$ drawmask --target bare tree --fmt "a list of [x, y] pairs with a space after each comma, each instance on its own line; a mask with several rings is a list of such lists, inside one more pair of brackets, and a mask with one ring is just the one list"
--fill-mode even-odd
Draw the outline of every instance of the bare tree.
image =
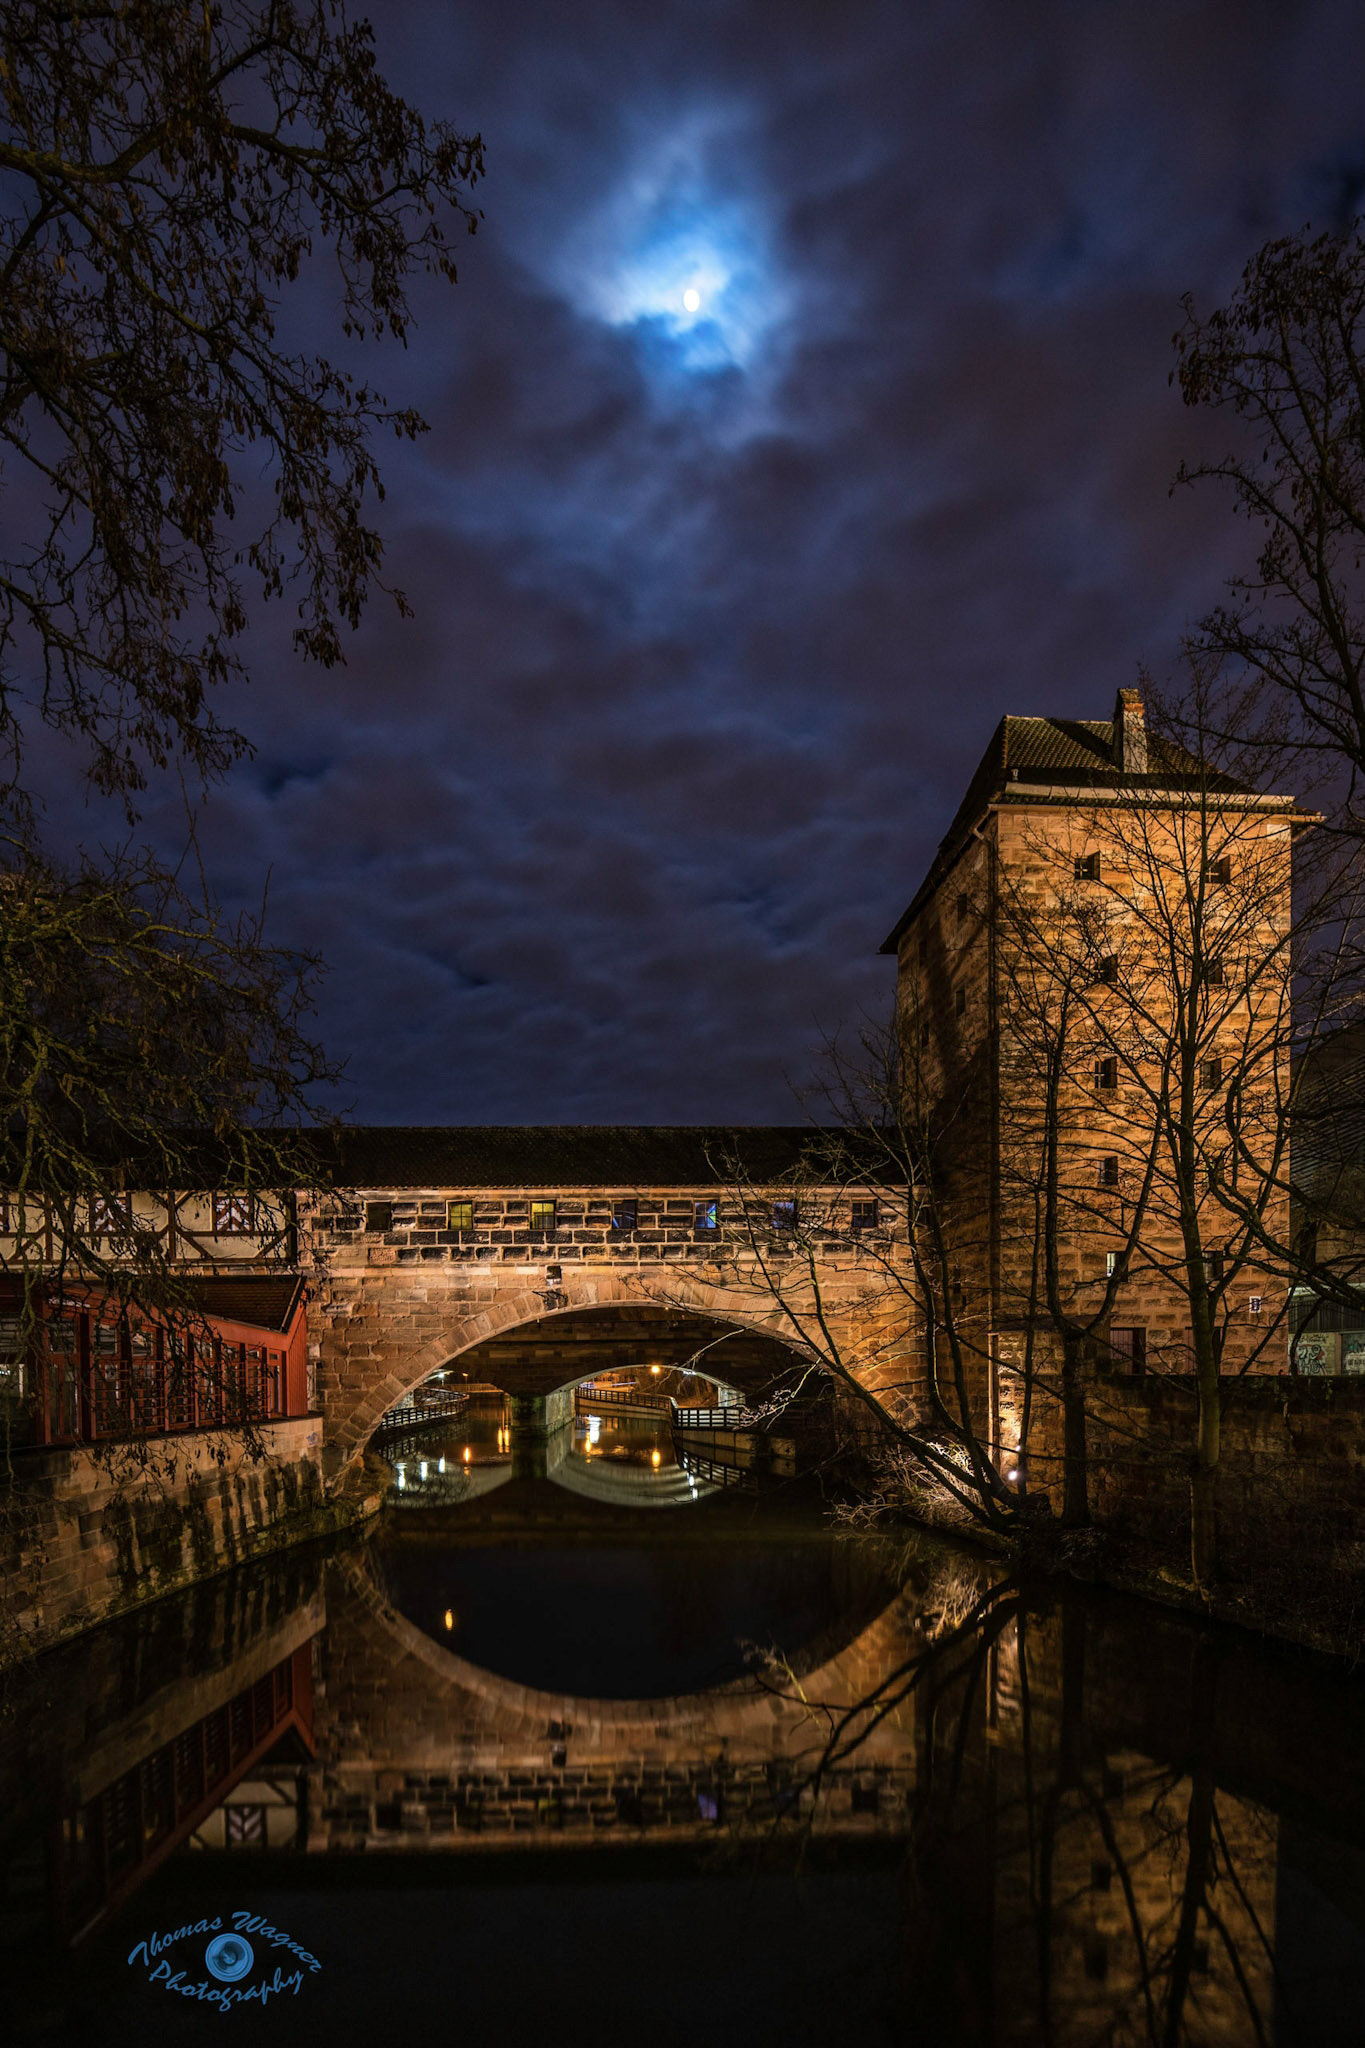
[[[482, 145], [406, 105], [377, 70], [371, 31], [334, 0], [125, 0], [117, 7], [11, 0], [0, 11], [0, 450], [0, 1193], [12, 1214], [0, 1259], [23, 1295], [16, 1356], [32, 1341], [36, 1289], [78, 1271], [122, 1312], [133, 1301], [169, 1314], [179, 1300], [162, 1241], [123, 1197], [133, 1180], [162, 1190], [215, 1178], [250, 1195], [309, 1182], [317, 1160], [277, 1132], [309, 1122], [331, 1069], [305, 1028], [316, 964], [267, 945], [260, 917], [223, 918], [190, 858], [175, 871], [138, 852], [59, 859], [46, 850], [31, 741], [44, 726], [75, 746], [94, 789], [119, 798], [132, 821], [149, 775], [169, 766], [202, 791], [249, 748], [221, 712], [222, 687], [243, 678], [242, 637], [259, 603], [290, 601], [299, 656], [332, 664], [382, 572], [375, 433], [414, 437], [425, 425], [288, 328], [288, 296], [304, 273], [322, 290], [331, 256], [337, 343], [409, 336], [411, 281], [429, 272], [454, 280], [454, 238], [473, 230]], [[123, 1219], [112, 1233], [92, 1228], [93, 1213]]]

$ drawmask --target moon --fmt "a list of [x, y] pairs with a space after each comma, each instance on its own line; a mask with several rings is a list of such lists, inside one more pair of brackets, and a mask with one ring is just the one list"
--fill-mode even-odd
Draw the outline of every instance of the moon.
[[701, 302], [700, 292], [694, 287], [689, 287], [682, 293], [682, 303], [685, 310], [690, 313], [695, 313], [699, 310]]

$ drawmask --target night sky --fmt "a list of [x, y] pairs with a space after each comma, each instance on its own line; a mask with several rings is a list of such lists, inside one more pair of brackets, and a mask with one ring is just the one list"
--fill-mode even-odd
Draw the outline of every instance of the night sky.
[[[876, 950], [910, 897], [998, 717], [1006, 711], [1104, 717], [1141, 662], [1167, 671], [1184, 628], [1215, 600], [1244, 540], [1215, 493], [1168, 495], [1174, 469], [1206, 432], [1167, 386], [1181, 293], [1213, 305], [1270, 234], [1340, 221], [1361, 203], [1365, 21], [1357, 0], [1092, 0], [855, 4], [452, 4], [383, 0], [379, 56], [400, 90], [486, 138], [483, 228], [460, 252], [459, 287], [423, 289], [413, 343], [368, 365], [392, 399], [418, 403], [434, 429], [415, 450], [388, 454], [387, 569], [416, 607], [409, 623], [377, 600], [341, 673], [304, 669], [289, 656], [284, 616], [254, 640], [255, 682], [225, 709], [258, 750], [208, 806], [201, 845], [230, 902], [269, 886], [273, 935], [326, 955], [321, 1029], [349, 1068], [342, 1100], [364, 1122], [792, 1121], [820, 1031], [888, 1008], [892, 972]], [[175, 806], [154, 802], [146, 822], [172, 844]]]

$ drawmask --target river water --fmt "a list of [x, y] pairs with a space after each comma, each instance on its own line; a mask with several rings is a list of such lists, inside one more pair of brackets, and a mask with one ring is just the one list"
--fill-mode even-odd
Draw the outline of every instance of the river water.
[[1090, 1589], [1014, 1583], [990, 1559], [921, 1535], [872, 1536], [832, 1525], [820, 1498], [797, 1484], [763, 1485], [741, 1467], [691, 1464], [652, 1418], [584, 1415], [554, 1439], [513, 1445], [506, 1409], [490, 1403], [387, 1447], [395, 1481], [381, 1521], [351, 1543], [296, 1552], [156, 1604], [9, 1675], [0, 1732], [4, 2039], [81, 2042], [219, 2039], [367, 2041], [400, 2030], [488, 2042], [981, 2044], [1344, 2043], [1365, 2040], [1365, 1680], [1320, 1662]]

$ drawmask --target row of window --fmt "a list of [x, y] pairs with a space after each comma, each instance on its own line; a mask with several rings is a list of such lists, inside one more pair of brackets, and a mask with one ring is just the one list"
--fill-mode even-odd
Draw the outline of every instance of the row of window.
[[[1102, 1092], [1111, 1092], [1117, 1089], [1119, 1082], [1119, 1063], [1116, 1056], [1109, 1056], [1094, 1061], [1095, 1087]], [[1206, 1089], [1215, 1089], [1222, 1086], [1224, 1078], [1224, 1066], [1221, 1057], [1214, 1056], [1199, 1062], [1199, 1085]]]
[[[1077, 881], [1099, 881], [1102, 877], [1102, 859], [1098, 851], [1074, 856], [1074, 874]], [[1219, 857], [1209, 861], [1205, 869], [1206, 881], [1214, 885], [1229, 885], [1232, 879], [1232, 862], [1230, 857]], [[957, 894], [955, 905], [956, 922], [960, 927], [968, 920], [971, 909], [971, 898], [966, 892]], [[922, 931], [918, 941], [918, 956], [920, 967], [926, 966], [928, 960], [929, 934]]]
[[[1203, 1254], [1204, 1279], [1211, 1286], [1222, 1282], [1233, 1255], [1220, 1249], [1208, 1251]], [[1119, 1254], [1110, 1251], [1106, 1256], [1106, 1277], [1113, 1277], [1117, 1269]], [[1248, 1297], [1249, 1312], [1256, 1316], [1261, 1313], [1263, 1296], [1253, 1294]]]
[[[1102, 876], [1102, 865], [1101, 856], [1097, 851], [1075, 856], [1074, 863], [1074, 878], [1079, 881], [1099, 881]], [[1216, 885], [1230, 885], [1232, 878], [1232, 862], [1230, 857], [1223, 856], [1212, 859], [1206, 865], [1205, 873], [1207, 882]]]
[[[218, 1237], [249, 1236], [257, 1235], [258, 1223], [256, 1198], [250, 1195], [218, 1194], [211, 1197], [212, 1231]], [[92, 1237], [117, 1237], [127, 1235], [133, 1226], [132, 1193], [118, 1192], [92, 1197], [88, 1208], [89, 1230]], [[17, 1207], [8, 1195], [0, 1195], [0, 1235], [9, 1235], [18, 1226]], [[30, 1205], [31, 1216], [37, 1205]]]
[[[528, 1226], [531, 1234], [552, 1235], [557, 1229], [557, 1202], [549, 1197], [530, 1200]], [[610, 1229], [613, 1235], [626, 1236], [637, 1230], [639, 1223], [639, 1198], [622, 1197], [613, 1204]], [[446, 1230], [458, 1233], [473, 1233], [475, 1204], [471, 1198], [456, 1198], [446, 1201]], [[365, 1231], [374, 1235], [393, 1231], [395, 1203], [376, 1199], [365, 1204]], [[878, 1228], [879, 1204], [874, 1197], [852, 1201], [848, 1228], [853, 1234]], [[714, 1198], [693, 1202], [693, 1231], [703, 1235], [718, 1233], [720, 1225], [719, 1202]], [[782, 1199], [771, 1204], [771, 1228], [779, 1234], [790, 1234], [797, 1229], [798, 1211], [796, 1199]]]

